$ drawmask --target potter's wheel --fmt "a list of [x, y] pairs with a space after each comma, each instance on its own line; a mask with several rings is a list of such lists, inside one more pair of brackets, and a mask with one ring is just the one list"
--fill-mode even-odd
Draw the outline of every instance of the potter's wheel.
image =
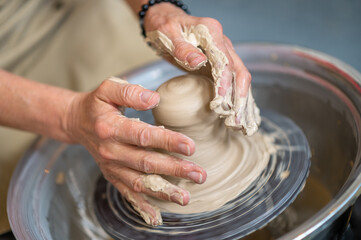
[[[262, 120], [260, 131], [275, 138], [277, 152], [271, 156], [267, 167], [257, 179], [240, 195], [235, 199], [227, 203], [219, 209], [215, 211], [193, 214], [162, 213], [163, 225], [156, 227], [148, 226], [131, 206], [119, 193], [115, 188], [102, 177], [97, 181], [95, 193], [95, 213], [102, 227], [115, 239], [205, 239], [230, 239], [242, 237], [260, 228], [281, 213], [295, 198], [302, 189], [309, 172], [310, 162], [310, 150], [306, 139], [301, 130], [291, 120], [273, 112], [261, 110]], [[152, 122], [150, 116], [141, 112], [132, 111], [129, 117], [138, 117], [147, 122]]]
[[[341, 229], [343, 226], [336, 227], [332, 222], [351, 206], [360, 192], [361, 174], [361, 149], [360, 134], [361, 124], [360, 111], [361, 107], [359, 82], [361, 75], [343, 63], [323, 54], [302, 48], [278, 45], [262, 44], [237, 45], [236, 49], [253, 75], [253, 91], [256, 100], [266, 118], [265, 108], [291, 119], [305, 133], [312, 152], [312, 163], [310, 175], [304, 188], [295, 201], [285, 211], [297, 214], [298, 218], [294, 221], [287, 221], [283, 233], [277, 236], [272, 233], [268, 236], [273, 238], [290, 239], [300, 239]], [[95, 213], [94, 191], [101, 172], [90, 155], [83, 147], [75, 145], [66, 145], [53, 140], [41, 139], [34, 144], [23, 158], [14, 172], [8, 195], [8, 213], [11, 226], [17, 239], [109, 239], [109, 235], [104, 231]], [[163, 82], [183, 72], [164, 62], [159, 62], [126, 75], [129, 81], [140, 84], [154, 90]], [[314, 181], [330, 196], [324, 201], [320, 201], [320, 188], [312, 188]], [[262, 217], [256, 219], [248, 219], [250, 225], [262, 221]], [[151, 112], [144, 112], [142, 118], [151, 118]], [[209, 228], [210, 236], [216, 236], [217, 231]], [[128, 111], [129, 116], [139, 115], [137, 111]], [[228, 228], [234, 223], [229, 223], [223, 228]], [[209, 220], [199, 224], [208, 225]], [[279, 207], [280, 212], [287, 205]], [[135, 214], [134, 221], [140, 220]], [[259, 237], [260, 230], [254, 233]], [[258, 237], [254, 239], [270, 239]], [[267, 226], [261, 230], [268, 230]]]

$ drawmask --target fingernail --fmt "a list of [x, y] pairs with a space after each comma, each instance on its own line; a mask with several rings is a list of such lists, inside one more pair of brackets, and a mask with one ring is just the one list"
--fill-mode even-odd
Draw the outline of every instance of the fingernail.
[[181, 205], [184, 205], [183, 196], [181, 193], [176, 192], [172, 194], [171, 195], [170, 197], [172, 201], [177, 203]]
[[152, 91], [143, 91], [141, 94], [141, 100], [146, 103], [149, 103], [152, 99], [154, 95], [154, 92]]
[[204, 181], [202, 181], [203, 179], [202, 174], [198, 172], [191, 172], [186, 176], [192, 180], [197, 183], [201, 183]]
[[189, 145], [184, 143], [180, 143], [178, 147], [179, 147], [180, 151], [184, 154], [188, 156], [190, 155], [190, 147]]
[[187, 56], [186, 60], [190, 66], [194, 68], [195, 67], [199, 66], [200, 65], [204, 62], [204, 58], [202, 54], [195, 52], [193, 52]]

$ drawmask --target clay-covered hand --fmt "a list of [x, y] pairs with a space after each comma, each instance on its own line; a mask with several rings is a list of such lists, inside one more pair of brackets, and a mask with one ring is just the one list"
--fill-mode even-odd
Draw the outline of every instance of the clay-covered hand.
[[206, 173], [202, 168], [191, 162], [172, 156], [150, 150], [154, 149], [160, 149], [188, 156], [194, 154], [195, 148], [193, 140], [179, 133], [145, 123], [136, 119], [131, 119], [124, 116], [119, 109], [124, 106], [138, 110], [147, 110], [156, 106], [159, 101], [159, 94], [153, 91], [148, 90], [138, 85], [131, 84], [118, 78], [111, 77], [103, 82], [97, 89], [89, 93], [80, 93], [76, 95], [68, 108], [65, 124], [69, 136], [76, 142], [83, 144], [90, 152], [95, 159], [106, 179], [114, 185], [127, 199], [142, 216], [147, 223], [153, 225], [163, 224], [159, 209], [147, 202], [145, 194], [184, 205], [188, 203], [190, 198], [189, 192], [164, 180], [162, 183], [164, 188], [154, 188], [149, 180], [161, 181], [157, 174], [173, 176], [189, 179], [197, 183], [203, 183], [206, 178]]
[[235, 51], [231, 42], [223, 33], [222, 26], [217, 20], [210, 18], [201, 18], [188, 15], [181, 9], [169, 3], [163, 3], [152, 6], [147, 12], [144, 21], [147, 40], [157, 51], [159, 55], [189, 71], [196, 71], [203, 67], [208, 62], [211, 68], [210, 74], [214, 81], [215, 85], [215, 96], [210, 105], [211, 108], [222, 117], [226, 118], [225, 124], [230, 127], [241, 130], [248, 135], [252, 135], [257, 129], [260, 122], [259, 113], [258, 109], [255, 104], [250, 90], [251, 76], [247, 69], [240, 58]]

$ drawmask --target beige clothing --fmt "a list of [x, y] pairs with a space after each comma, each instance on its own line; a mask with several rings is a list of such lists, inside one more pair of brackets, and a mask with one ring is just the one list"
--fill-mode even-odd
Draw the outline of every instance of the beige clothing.
[[[122, 73], [156, 59], [155, 55], [146, 45], [141, 37], [138, 22], [124, 1], [118, 0], [65, 0], [61, 1], [49, 0], [0, 0], [0, 67], [14, 73], [36, 81], [81, 91], [93, 89], [104, 79], [108, 76]], [[11, 175], [19, 159], [34, 138], [32, 134], [1, 127], [0, 129], [0, 234], [9, 230], [6, 211], [6, 195]]]

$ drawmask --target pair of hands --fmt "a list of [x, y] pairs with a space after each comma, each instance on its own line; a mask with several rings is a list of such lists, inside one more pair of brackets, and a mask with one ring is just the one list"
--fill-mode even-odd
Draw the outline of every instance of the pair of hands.
[[[195, 152], [195, 145], [193, 140], [181, 134], [159, 127], [153, 126], [135, 119], [127, 118], [119, 111], [119, 107], [127, 107], [139, 110], [148, 110], [156, 107], [160, 99], [159, 94], [137, 85], [127, 83], [118, 79], [112, 78], [104, 81], [95, 91], [88, 93], [77, 93], [69, 105], [65, 125], [68, 135], [76, 142], [83, 144], [94, 157], [106, 179], [117, 188], [143, 217], [149, 225], [160, 225], [162, 221], [159, 210], [156, 206], [152, 206], [145, 198], [144, 194], [185, 205], [189, 202], [190, 196], [188, 191], [177, 186], [172, 186], [165, 190], [153, 191], [144, 184], [143, 178], [144, 174], [161, 174], [185, 178], [200, 184], [206, 180], [206, 172], [199, 166], [191, 162], [162, 153], [152, 151], [148, 148], [162, 149], [189, 156]], [[145, 19], [145, 30], [150, 31], [159, 31], [166, 35], [173, 43], [174, 49], [171, 55], [163, 55], [166, 59], [175, 64], [174, 58], [187, 63], [191, 69], [196, 70], [207, 61], [207, 56], [191, 44], [183, 39], [181, 32], [184, 27], [202, 24], [208, 28], [216, 46], [225, 54], [229, 62], [222, 73], [221, 84], [215, 91], [224, 96], [228, 88], [232, 87], [232, 77], [234, 72], [236, 77], [234, 85], [237, 89], [239, 96], [246, 96], [251, 80], [250, 75], [241, 60], [235, 52], [231, 42], [222, 32], [222, 26], [215, 19], [194, 17], [186, 14], [180, 9], [168, 3], [162, 3], [150, 8]]]

